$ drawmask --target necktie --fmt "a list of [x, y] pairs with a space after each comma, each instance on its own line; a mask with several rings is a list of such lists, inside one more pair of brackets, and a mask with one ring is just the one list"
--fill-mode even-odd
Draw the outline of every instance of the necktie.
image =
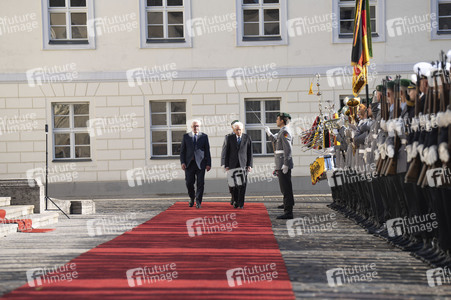
[[238, 137], [237, 142], [238, 142], [238, 146], [240, 146], [241, 141], [241, 137]]
[[197, 139], [197, 134], [195, 134], [193, 138], [194, 149], [196, 147]]

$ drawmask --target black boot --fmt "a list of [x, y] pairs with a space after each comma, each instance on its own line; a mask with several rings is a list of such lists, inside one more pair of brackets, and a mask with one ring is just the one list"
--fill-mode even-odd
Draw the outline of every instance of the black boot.
[[291, 207], [286, 206], [284, 209], [284, 212], [286, 212], [282, 215], [280, 215], [276, 218], [279, 219], [293, 219], [293, 215], [292, 211], [293, 209], [292, 205]]

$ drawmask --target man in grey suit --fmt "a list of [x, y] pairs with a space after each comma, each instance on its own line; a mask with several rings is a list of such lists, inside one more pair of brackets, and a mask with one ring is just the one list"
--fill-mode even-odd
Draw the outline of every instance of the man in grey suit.
[[[205, 170], [209, 171], [211, 168], [211, 159], [209, 142], [207, 134], [200, 132], [200, 128], [201, 122], [197, 120], [194, 120], [191, 125], [192, 132], [184, 134], [181, 145], [180, 159], [182, 168], [185, 172], [185, 180], [190, 200], [189, 205], [191, 208], [194, 204], [194, 199], [196, 199], [196, 208], [201, 208], [202, 199], [204, 190], [204, 184]], [[195, 191], [194, 185], [195, 181], [197, 190]]]
[[243, 125], [240, 121], [233, 124], [235, 134], [228, 135], [227, 140], [225, 154], [224, 164], [226, 171], [232, 173], [227, 175], [231, 182], [233, 198], [234, 202], [234, 207], [243, 209], [247, 182], [247, 173], [251, 171], [253, 164], [252, 141], [249, 135], [243, 133]]
[[[234, 124], [240, 121], [237, 120], [233, 120], [231, 124], [232, 129], [232, 133], [226, 135], [223, 143], [221, 155], [221, 166], [225, 166], [225, 158], [227, 146], [228, 137], [235, 134]], [[234, 205], [235, 200], [234, 199], [234, 195], [232, 187], [229, 186], [229, 191], [231, 194], [231, 200], [230, 204], [233, 205]]]
[[292, 150], [292, 143], [293, 143], [291, 131], [287, 125], [288, 125], [291, 119], [290, 115], [286, 113], [279, 113], [276, 121], [277, 125], [280, 129], [279, 133], [276, 135], [272, 134], [268, 126], [264, 128], [270, 140], [275, 143], [275, 160], [276, 170], [279, 181], [280, 188], [283, 195], [284, 203], [284, 213], [276, 218], [278, 219], [293, 219], [293, 213], [294, 199], [291, 178], [291, 169], [293, 169]]

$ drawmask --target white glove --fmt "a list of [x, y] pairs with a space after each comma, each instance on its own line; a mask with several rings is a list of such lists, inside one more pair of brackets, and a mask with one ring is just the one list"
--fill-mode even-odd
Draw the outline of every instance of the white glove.
[[264, 128], [268, 136], [271, 136], [272, 134], [272, 132], [271, 132], [269, 127], [268, 126], [264, 126], [266, 127]]
[[282, 169], [283, 174], [287, 174], [289, 169], [288, 166], [284, 165], [283, 164]]

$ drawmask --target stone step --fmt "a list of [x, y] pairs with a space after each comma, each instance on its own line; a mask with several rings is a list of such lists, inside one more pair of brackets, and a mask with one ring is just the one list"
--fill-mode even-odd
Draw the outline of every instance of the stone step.
[[20, 218], [23, 216], [32, 215], [34, 210], [34, 205], [13, 205], [11, 206], [0, 206], [0, 210], [5, 210], [6, 214], [5, 218], [7, 219], [11, 219]]
[[0, 237], [5, 236], [9, 234], [17, 232], [18, 224], [0, 224]]
[[38, 228], [45, 227], [49, 225], [54, 224], [58, 222], [59, 214], [58, 212], [44, 212], [40, 214], [35, 214], [28, 216], [27, 217], [27, 218], [32, 220], [32, 227], [34, 228]]
[[11, 205], [10, 202], [11, 201], [11, 197], [0, 197], [0, 206], [7, 206]]

